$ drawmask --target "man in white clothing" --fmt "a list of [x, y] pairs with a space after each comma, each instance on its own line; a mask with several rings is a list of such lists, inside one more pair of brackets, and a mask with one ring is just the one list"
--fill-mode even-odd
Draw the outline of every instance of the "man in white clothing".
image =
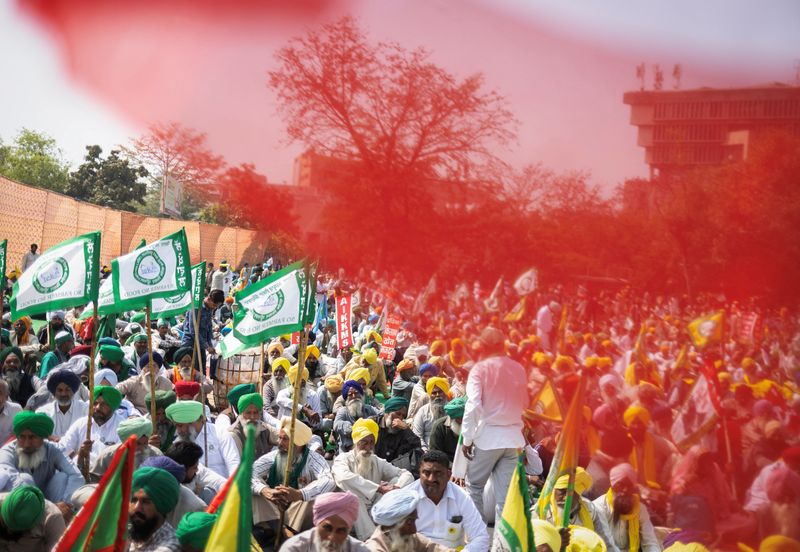
[[23, 409], [20, 405], [10, 400], [8, 384], [4, 379], [0, 378], [0, 443], [6, 443], [13, 434], [13, 417]]
[[555, 331], [557, 328], [554, 318], [561, 311], [561, 307], [556, 301], [551, 301], [550, 303], [541, 307], [537, 313], [537, 333], [544, 351], [554, 353], [554, 344]]
[[[175, 403], [166, 408], [165, 413], [168, 419], [174, 423], [176, 432], [176, 442], [185, 441], [196, 443], [204, 450], [204, 455], [201, 459], [202, 463], [222, 477], [227, 479], [238, 464], [238, 458], [232, 449], [222, 450], [215, 427], [205, 427], [206, 421], [203, 406], [200, 402], [184, 400]], [[204, 457], [207, 451], [208, 457]]]
[[58, 443], [59, 448], [68, 456], [77, 454], [76, 465], [80, 467], [92, 465], [105, 448], [120, 442], [117, 432], [118, 424], [128, 417], [119, 409], [122, 399], [121, 393], [111, 386], [95, 386], [94, 391], [95, 398], [92, 407], [92, 440], [86, 440], [86, 430], [89, 420], [85, 417], [77, 419]]
[[479, 512], [483, 512], [483, 492], [488, 480], [492, 475], [496, 502], [496, 520], [500, 518], [506, 495], [517, 460], [517, 449], [525, 447], [525, 440], [522, 433], [523, 425], [521, 414], [529, 403], [527, 391], [527, 379], [523, 366], [504, 355], [504, 334], [496, 328], [488, 327], [480, 335], [482, 360], [471, 369], [467, 382], [467, 400], [462, 425], [463, 452], [468, 461], [466, 477], [467, 488]]
[[21, 268], [22, 272], [26, 271], [40, 256], [38, 252], [38, 245], [34, 243], [30, 247], [30, 251], [26, 252], [22, 259]]
[[76, 394], [81, 385], [80, 378], [75, 373], [68, 369], [58, 369], [49, 373], [46, 381], [48, 390], [52, 396], [52, 400], [35, 411], [48, 415], [55, 423], [55, 428], [50, 440], [56, 442], [65, 435], [73, 423], [80, 418], [86, 418], [88, 413], [88, 403], [81, 400]]

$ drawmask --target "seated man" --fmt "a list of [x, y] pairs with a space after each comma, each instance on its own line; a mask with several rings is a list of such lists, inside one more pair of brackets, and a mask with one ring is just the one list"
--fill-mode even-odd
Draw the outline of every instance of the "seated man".
[[209, 504], [226, 483], [227, 480], [199, 463], [204, 452], [196, 443], [182, 441], [176, 443], [166, 451], [165, 456], [173, 460], [184, 467], [185, 475], [182, 484], [205, 502]]
[[451, 472], [448, 459], [444, 453], [437, 451], [430, 451], [424, 454], [420, 466], [420, 479], [410, 487], [419, 497], [417, 527], [417, 531], [432, 541], [450, 548], [462, 548], [468, 552], [488, 551], [490, 547], [489, 535], [480, 513], [468, 494], [460, 487], [450, 481]]
[[[300, 386], [300, 396], [298, 400], [297, 418], [311, 427], [316, 428], [319, 424], [320, 420], [319, 407], [319, 400], [315, 390], [308, 385], [309, 373], [307, 368], [302, 368], [302, 380]], [[293, 365], [287, 373], [287, 377], [292, 385], [279, 392], [276, 398], [276, 403], [278, 406], [278, 418], [282, 418], [286, 416], [291, 416], [292, 407], [294, 392], [294, 385], [298, 372], [297, 365]]]
[[0, 378], [0, 443], [6, 443], [13, 435], [12, 425], [14, 416], [23, 409], [20, 405], [10, 400], [8, 383], [3, 379]]
[[336, 414], [334, 419], [333, 426], [334, 433], [339, 443], [339, 448], [341, 452], [346, 452], [352, 449], [353, 444], [351, 436], [353, 424], [358, 420], [362, 418], [370, 418], [378, 415], [378, 411], [372, 407], [364, 403], [364, 388], [356, 382], [352, 380], [348, 380], [344, 382], [342, 389], [342, 395], [345, 399], [345, 407], [340, 409]]
[[172, 475], [179, 484], [179, 495], [177, 503], [175, 507], [166, 517], [168, 523], [175, 528], [185, 514], [191, 512], [203, 512], [207, 507], [206, 503], [202, 500], [188, 488], [181, 484], [185, 479], [185, 467], [166, 456], [161, 455], [149, 458], [142, 464], [142, 467], [151, 467], [163, 469]]
[[36, 411], [47, 415], [54, 420], [54, 434], [50, 437], [52, 441], [56, 442], [65, 435], [70, 426], [79, 418], [86, 418], [88, 413], [88, 403], [82, 400], [76, 395], [81, 385], [79, 376], [67, 369], [57, 369], [49, 373], [46, 382], [48, 390], [52, 396], [52, 400], [43, 406], [39, 407]]
[[449, 384], [445, 378], [438, 377], [434, 377], [429, 379], [426, 385], [427, 393], [429, 397], [429, 401], [418, 409], [413, 420], [412, 429], [421, 441], [423, 450], [427, 451], [429, 447], [429, 442], [432, 428], [435, 421], [445, 416], [444, 408], [447, 403], [449, 395]]
[[[311, 523], [311, 506], [317, 495], [335, 490], [335, 485], [330, 469], [322, 456], [311, 450], [308, 445], [312, 435], [311, 429], [301, 422], [295, 421], [293, 458], [288, 487], [283, 484], [290, 443], [291, 419], [286, 417], [281, 420], [281, 426], [278, 436], [278, 448], [257, 459], [253, 465], [252, 482], [253, 500], [254, 521], [258, 523], [273, 522], [278, 519], [282, 510], [286, 512], [285, 525], [297, 533], [309, 528]], [[278, 525], [273, 523], [271, 529], [276, 530]]]
[[283, 552], [315, 552], [327, 550], [332, 550], [346, 552], [370, 552], [363, 543], [349, 535], [355, 521], [359, 514], [359, 502], [357, 497], [350, 493], [335, 493], [331, 492], [320, 495], [315, 502], [313, 509], [313, 521], [314, 527], [295, 536], [286, 541], [279, 549]]
[[230, 389], [226, 395], [228, 406], [219, 413], [214, 423], [218, 434], [223, 434], [226, 429], [235, 422], [239, 414], [237, 408], [238, 400], [245, 395], [256, 392], [256, 388], [255, 384], [250, 383], [246, 384], [239, 384]]
[[182, 517], [176, 528], [176, 536], [182, 548], [182, 552], [204, 552], [213, 527], [218, 518], [218, 514], [211, 514], [204, 512], [189, 512]]
[[151, 392], [151, 380], [150, 371], [153, 367], [157, 374], [155, 380], [156, 390], [161, 390], [168, 391], [173, 389], [173, 386], [169, 379], [158, 374], [163, 364], [163, 359], [159, 353], [153, 351], [153, 360], [150, 362], [147, 351], [138, 359], [139, 375], [127, 379], [118, 384], [116, 388], [133, 404], [140, 414], [146, 413], [149, 409], [150, 405], [145, 403], [145, 396]]
[[445, 552], [451, 549], [432, 542], [423, 535], [417, 532], [416, 526], [417, 514], [417, 506], [421, 497], [410, 487], [390, 493], [382, 500], [373, 506], [371, 515], [378, 528], [364, 544], [373, 552], [394, 552], [398, 550], [409, 552]]
[[[97, 342], [99, 345], [97, 370], [107, 368], [113, 371], [117, 376], [118, 382], [123, 382], [130, 376], [135, 374], [135, 367], [124, 357], [124, 353], [122, 349], [115, 341], [110, 338], [104, 338]], [[104, 340], [112, 341], [114, 343], [103, 343]]]
[[466, 397], [462, 396], [454, 399], [447, 403], [444, 407], [444, 412], [446, 416], [435, 421], [431, 429], [431, 433], [429, 443], [429, 450], [438, 450], [444, 452], [448, 457], [451, 463], [453, 462], [458, 444], [466, 402]]
[[[246, 427], [250, 425], [256, 427], [255, 458], [260, 458], [272, 450], [279, 443], [278, 433], [276, 429], [262, 421], [263, 407], [263, 399], [261, 395], [255, 392], [241, 397], [238, 402], [237, 409], [240, 413], [235, 423], [229, 427], [221, 439], [220, 444], [226, 457], [240, 459], [246, 439]], [[239, 464], [238, 459], [235, 466]]]
[[[280, 343], [273, 343], [268, 349], [271, 360], [271, 377], [263, 386], [264, 401], [267, 408], [271, 415], [276, 416], [278, 411], [276, 400], [279, 393], [291, 385], [286, 376], [291, 366], [290, 361], [281, 356], [282, 350]], [[273, 356], [277, 351], [281, 351], [274, 359]]]
[[10, 477], [9, 483], [18, 483], [25, 480], [30, 481], [43, 490], [47, 498], [58, 505], [61, 510], [68, 515], [70, 511], [67, 504], [73, 492], [84, 483], [83, 477], [57, 446], [45, 439], [53, 432], [53, 421], [44, 414], [22, 411], [14, 416], [13, 429], [16, 439], [8, 443], [0, 449], [0, 470], [6, 470]]
[[419, 368], [419, 380], [412, 389], [408, 416], [413, 419], [418, 409], [427, 402], [430, 398], [427, 393], [427, 382], [430, 378], [438, 376], [440, 370], [436, 365], [428, 363], [422, 363]]
[[561, 550], [562, 538], [558, 528], [549, 522], [544, 520], [537, 519], [533, 519], [531, 523], [533, 529], [534, 541], [536, 545], [536, 552], [557, 552]]
[[44, 387], [43, 382], [36, 376], [23, 371], [23, 354], [19, 348], [15, 347], [7, 347], [0, 352], [0, 376], [7, 382], [9, 390], [9, 397], [11, 401], [25, 407], [28, 401], [40, 388]]
[[404, 398], [395, 396], [389, 399], [384, 405], [384, 415], [378, 418], [379, 433], [374, 453], [379, 457], [384, 459], [396, 466], [410, 471], [414, 477], [418, 476], [419, 462], [423, 454], [420, 440], [409, 427], [405, 420], [407, 414], [408, 400]]
[[0, 549], [18, 552], [36, 552], [53, 549], [59, 539], [66, 529], [62, 513], [56, 505], [45, 499], [41, 489], [31, 485], [23, 485], [8, 493], [0, 493]]
[[135, 417], [121, 421], [117, 428], [117, 434], [120, 440], [117, 444], [106, 447], [98, 456], [92, 466], [90, 473], [91, 479], [98, 483], [108, 469], [119, 447], [123, 445], [129, 437], [135, 435], [137, 439], [136, 449], [134, 457], [134, 469], [140, 467], [144, 461], [149, 458], [161, 455], [161, 450], [148, 443], [152, 432], [152, 423], [149, 419], [142, 417]]
[[117, 432], [118, 424], [127, 417], [118, 409], [122, 400], [122, 394], [114, 387], [102, 386], [95, 386], [94, 391], [95, 400], [92, 409], [92, 441], [86, 441], [87, 418], [80, 418], [75, 421], [58, 444], [59, 448], [67, 455], [71, 457], [77, 454], [76, 466], [85, 465], [89, 466], [95, 462], [100, 454], [106, 447], [119, 443]]
[[317, 392], [319, 398], [321, 421], [319, 428], [324, 431], [331, 431], [333, 428], [333, 422], [335, 417], [334, 408], [334, 404], [341, 394], [341, 392], [344, 382], [340, 375], [335, 374], [326, 377], [323, 385]]
[[623, 463], [612, 468], [610, 472], [610, 479], [611, 487], [606, 495], [599, 497], [592, 502], [602, 517], [603, 516], [618, 549], [622, 552], [637, 552], [640, 548], [642, 552], [660, 552], [661, 548], [659, 540], [656, 536], [645, 505], [640, 502], [637, 484], [637, 475], [631, 464]]
[[[150, 444], [158, 448], [163, 452], [169, 449], [175, 438], [175, 425], [166, 417], [166, 408], [177, 401], [174, 391], [166, 391], [160, 390], [156, 392], [156, 432], [150, 438]], [[145, 397], [145, 401], [149, 406], [151, 403], [151, 395], [148, 393]], [[150, 422], [151, 420], [149, 413], [143, 417]]]
[[[198, 444], [204, 451], [204, 455], [201, 459], [202, 463], [222, 477], [227, 479], [239, 462], [239, 458], [229, 450], [224, 452], [221, 448], [215, 427], [205, 427], [207, 423], [202, 404], [196, 401], [179, 401], [166, 408], [165, 412], [167, 418], [175, 424], [176, 434], [176, 441], [186, 441]], [[205, 458], [205, 449], [208, 453], [208, 458]]]
[[413, 483], [413, 476], [406, 470], [395, 467], [387, 461], [373, 454], [378, 434], [378, 426], [373, 420], [362, 418], [353, 425], [352, 438], [355, 444], [354, 449], [335, 458], [332, 468], [333, 475], [337, 486], [343, 490], [351, 492], [357, 496], [359, 501], [359, 515], [355, 525], [356, 536], [362, 540], [367, 539], [375, 529], [367, 511], [385, 494]]
[[55, 349], [46, 353], [42, 358], [41, 367], [38, 375], [41, 380], [45, 380], [50, 371], [58, 365], [68, 361], [70, 356], [69, 352], [74, 346], [74, 336], [69, 332], [62, 330], [55, 335], [54, 343]]
[[129, 509], [129, 534], [131, 543], [130, 552], [180, 552], [180, 546], [175, 536], [175, 529], [165, 520], [177, 505], [179, 496], [179, 485], [173, 475], [163, 469], [152, 467], [143, 467], [136, 470], [133, 475]]
[[[606, 523], [605, 518], [591, 501], [581, 496], [592, 487], [592, 478], [583, 468], [577, 467], [574, 482], [574, 490], [569, 515], [569, 525], [585, 527], [598, 534], [606, 544], [608, 552], [618, 552], [617, 548]], [[569, 475], [565, 474], [557, 479], [552, 496], [551, 502], [546, 514], [546, 519], [560, 528], [563, 518], [569, 480]]]

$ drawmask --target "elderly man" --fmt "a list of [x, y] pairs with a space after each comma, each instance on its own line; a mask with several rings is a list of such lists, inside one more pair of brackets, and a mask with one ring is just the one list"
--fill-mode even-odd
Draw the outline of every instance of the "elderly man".
[[636, 552], [640, 550], [644, 552], [661, 552], [660, 542], [655, 533], [645, 505], [640, 502], [637, 483], [637, 474], [630, 464], [625, 463], [616, 466], [610, 470], [610, 479], [611, 487], [606, 495], [599, 497], [592, 502], [596, 509], [604, 519], [609, 528], [616, 547], [622, 552]]
[[423, 453], [421, 444], [419, 439], [410, 428], [405, 419], [407, 412], [408, 400], [402, 397], [392, 396], [384, 405], [384, 413], [378, 419], [379, 433], [374, 452], [377, 456], [386, 460], [398, 467], [409, 470], [416, 478], [418, 475], [419, 462]]
[[277, 430], [262, 420], [263, 410], [263, 397], [257, 393], [251, 393], [241, 397], [238, 402], [237, 408], [240, 413], [233, 425], [229, 426], [221, 439], [221, 446], [226, 457], [240, 459], [246, 439], [246, 429], [249, 424], [256, 427], [255, 458], [260, 458], [272, 450], [279, 441]]
[[98, 354], [98, 369], [108, 368], [115, 373], [119, 382], [123, 382], [135, 371], [135, 367], [128, 360], [124, 358], [124, 352], [118, 344], [102, 343], [103, 339], [111, 339], [109, 338], [103, 338], [98, 343], [100, 344]]
[[[278, 411], [276, 400], [279, 393], [291, 385], [286, 376], [291, 367], [290, 361], [278, 354], [278, 357], [271, 361], [271, 377], [263, 386], [264, 401], [271, 415], [276, 416]], [[271, 353], [278, 351], [277, 346], [282, 352], [282, 348], [279, 343], [270, 346]]]
[[143, 467], [136, 470], [133, 475], [132, 486], [129, 508], [129, 534], [131, 542], [130, 552], [180, 552], [181, 548], [175, 536], [175, 530], [167, 521], [167, 517], [176, 507], [179, 497], [179, 485], [174, 476], [163, 469], [152, 467]]
[[423, 457], [420, 466], [420, 479], [409, 488], [419, 496], [417, 530], [432, 541], [450, 548], [461, 548], [469, 552], [488, 551], [490, 542], [488, 532], [479, 512], [465, 491], [450, 481], [451, 472], [449, 466], [449, 459], [440, 451], [428, 451]]
[[344, 382], [343, 378], [338, 374], [328, 375], [324, 380], [323, 384], [317, 391], [320, 405], [321, 421], [319, 428], [324, 431], [331, 431], [333, 428], [333, 422], [335, 417], [334, 406], [341, 393]]
[[6, 443], [13, 434], [12, 424], [15, 415], [22, 410], [22, 407], [9, 399], [9, 390], [8, 383], [4, 380], [0, 378], [0, 443]]
[[16, 439], [8, 443], [0, 449], [0, 469], [9, 472], [12, 481], [17, 483], [31, 479], [34, 484], [45, 492], [46, 497], [57, 504], [63, 513], [69, 515], [70, 511], [67, 503], [74, 490], [83, 485], [83, 478], [74, 466], [57, 447], [54, 443], [45, 441], [53, 432], [53, 421], [45, 415], [28, 411], [22, 411], [15, 416], [13, 426]]
[[430, 378], [437, 377], [439, 373], [439, 369], [436, 365], [429, 363], [424, 363], [420, 365], [419, 372], [420, 379], [412, 388], [408, 415], [412, 420], [415, 415], [417, 410], [429, 400], [427, 392], [427, 383]]
[[374, 455], [374, 450], [379, 430], [374, 420], [362, 418], [353, 425], [352, 438], [355, 445], [353, 449], [336, 457], [332, 467], [333, 476], [339, 488], [353, 493], [358, 497], [360, 513], [355, 525], [356, 536], [363, 541], [376, 529], [368, 514], [369, 509], [384, 495], [396, 489], [407, 486], [413, 482], [413, 477], [409, 471], [395, 467], [387, 461]]
[[664, 489], [668, 488], [677, 451], [667, 440], [656, 434], [650, 429], [651, 416], [647, 409], [638, 405], [627, 407], [623, 415], [623, 419], [630, 436], [634, 443], [634, 449], [631, 454], [632, 464], [637, 466], [638, 482], [652, 489]]
[[7, 383], [9, 390], [9, 396], [12, 401], [24, 407], [28, 401], [43, 385], [42, 381], [23, 370], [23, 354], [19, 348], [13, 347], [7, 347], [0, 352], [0, 374]]
[[77, 393], [81, 385], [80, 378], [73, 371], [66, 369], [58, 369], [50, 373], [46, 382], [48, 390], [54, 399], [36, 410], [49, 416], [55, 422], [54, 433], [49, 439], [56, 442], [65, 435], [72, 424], [80, 418], [86, 418], [88, 413], [88, 403], [80, 399]]
[[[310, 528], [311, 516], [311, 504], [320, 494], [335, 490], [335, 484], [328, 464], [322, 456], [311, 450], [308, 444], [312, 436], [311, 428], [301, 422], [295, 420], [293, 462], [290, 472], [288, 486], [283, 485], [290, 443], [291, 419], [286, 417], [281, 420], [281, 426], [278, 438], [278, 448], [256, 460], [253, 466], [252, 483], [253, 494], [257, 497], [253, 502], [254, 521], [258, 523], [271, 522], [278, 519], [281, 511], [286, 511], [285, 524], [296, 533]], [[277, 530], [276, 524], [271, 523], [273, 531]]]
[[53, 549], [59, 539], [66, 529], [62, 513], [56, 505], [45, 499], [41, 489], [31, 485], [21, 485], [9, 493], [0, 493], [0, 552], [36, 552]]
[[[239, 457], [229, 451], [224, 455], [221, 448], [217, 434], [214, 427], [206, 427], [206, 420], [202, 404], [196, 401], [179, 401], [169, 406], [165, 411], [167, 418], [175, 424], [176, 432], [176, 441], [187, 441], [197, 443], [204, 451], [204, 456], [201, 460], [207, 467], [222, 477], [227, 479], [238, 464]], [[208, 458], [205, 457], [205, 450], [207, 450]]]
[[191, 442], [182, 441], [176, 443], [166, 452], [165, 456], [170, 458], [185, 468], [185, 475], [182, 485], [187, 488], [204, 501], [209, 504], [226, 483], [227, 480], [199, 463], [199, 462], [205, 452], [196, 444]]
[[415, 434], [420, 440], [424, 451], [428, 450], [431, 433], [434, 422], [445, 416], [444, 408], [449, 398], [450, 389], [447, 379], [440, 377], [431, 377], [426, 384], [426, 391], [429, 398], [429, 401], [418, 409], [414, 417], [412, 425], [412, 429]]
[[313, 509], [313, 519], [314, 527], [295, 536], [286, 541], [281, 548], [281, 552], [316, 552], [326, 550], [341, 552], [370, 552], [363, 543], [349, 535], [352, 528], [359, 514], [359, 499], [351, 493], [323, 493], [316, 499]]
[[382, 361], [378, 359], [378, 352], [372, 348], [368, 348], [362, 351], [362, 354], [358, 362], [360, 366], [369, 370], [370, 376], [370, 388], [374, 394], [380, 393], [385, 396], [389, 396], [389, 390], [386, 378], [386, 373]]
[[238, 401], [242, 396], [256, 392], [256, 384], [248, 383], [246, 384], [239, 384], [230, 389], [226, 395], [228, 406], [219, 413], [215, 422], [215, 426], [219, 434], [223, 434], [236, 420], [239, 414], [237, 407]]
[[452, 463], [456, 453], [466, 402], [466, 397], [458, 397], [445, 404], [444, 409], [445, 417], [439, 419], [435, 421], [431, 429], [429, 443], [429, 450], [438, 450], [444, 452], [448, 457]]
[[65, 323], [66, 314], [64, 310], [49, 311], [46, 316], [46, 317], [49, 324], [42, 326], [42, 327], [37, 334], [37, 339], [42, 345], [42, 350], [49, 350], [49, 337], [51, 334], [54, 338], [60, 331], [65, 331], [69, 333], [73, 336], [73, 341], [75, 338], [75, 332], [73, 328]]
[[[166, 417], [166, 408], [175, 403], [177, 399], [174, 391], [156, 391], [156, 432], [149, 439], [150, 444], [157, 447], [163, 452], [169, 449], [173, 442], [176, 434], [174, 424]], [[149, 406], [151, 403], [151, 395], [148, 393], [145, 397], [145, 403]], [[151, 418], [149, 412], [144, 418], [151, 422]]]
[[59, 448], [67, 455], [71, 457], [77, 453], [77, 466], [94, 464], [100, 454], [106, 447], [119, 443], [117, 432], [118, 425], [126, 418], [125, 414], [118, 409], [122, 400], [122, 394], [114, 387], [104, 386], [95, 386], [94, 391], [95, 398], [92, 407], [92, 440], [86, 440], [86, 430], [89, 420], [85, 417], [77, 419], [58, 443]]
[[10, 335], [10, 344], [19, 348], [24, 355], [39, 353], [41, 347], [38, 339], [32, 329], [32, 319], [28, 316], [23, 316], [14, 322], [13, 326], [13, 330]]
[[344, 381], [342, 389], [342, 396], [345, 397], [345, 407], [340, 409], [335, 416], [333, 424], [333, 431], [338, 441], [341, 452], [346, 452], [352, 449], [353, 443], [351, 436], [353, 425], [358, 419], [374, 417], [378, 415], [378, 411], [371, 406], [364, 404], [364, 388], [355, 381], [351, 380]]
[[67, 361], [70, 357], [70, 351], [74, 346], [74, 335], [68, 332], [63, 330], [56, 334], [54, 341], [55, 346], [54, 350], [48, 352], [43, 356], [39, 373], [39, 378], [43, 380], [47, 377], [48, 373], [58, 365]]
[[[315, 429], [319, 424], [321, 419], [319, 405], [319, 400], [315, 391], [308, 385], [309, 373], [307, 368], [302, 368], [302, 378], [298, 403], [297, 418]], [[287, 373], [287, 377], [291, 385], [279, 392], [276, 398], [276, 403], [278, 407], [278, 418], [282, 418], [286, 416], [291, 416], [295, 381], [298, 376], [298, 365], [293, 365]]]
[[182, 548], [182, 552], [204, 552], [213, 527], [218, 518], [218, 514], [211, 514], [204, 512], [189, 512], [182, 517], [176, 528], [176, 536]]
[[[118, 384], [116, 387], [134, 406], [142, 415], [149, 410], [150, 404], [145, 403], [145, 396], [151, 392], [151, 380], [150, 371], [154, 366], [157, 371], [163, 366], [163, 359], [159, 353], [153, 351], [153, 359], [151, 363], [147, 351], [138, 358], [139, 375], [127, 379]], [[173, 386], [169, 379], [160, 375], [156, 375], [156, 390], [161, 390], [168, 391], [173, 389]]]
[[385, 498], [373, 506], [371, 514], [377, 528], [365, 544], [372, 552], [395, 552], [399, 550], [406, 552], [444, 552], [450, 549], [433, 542], [423, 535], [417, 532], [416, 524], [417, 518], [417, 506], [420, 500], [419, 496], [413, 489], [402, 489], [388, 494]]
[[147, 354], [148, 349], [147, 344], [147, 335], [144, 333], [139, 333], [129, 337], [128, 344], [123, 349], [125, 352], [125, 359], [134, 366], [140, 366], [140, 359]]
[[[584, 527], [593, 531], [604, 541], [609, 552], [618, 552], [618, 549], [610, 532], [604, 516], [592, 502], [581, 496], [592, 487], [592, 478], [583, 468], [577, 467], [575, 475], [573, 496], [569, 515], [569, 525], [574, 525]], [[562, 524], [568, 491], [569, 475], [565, 474], [558, 478], [555, 484], [551, 502], [546, 514], [546, 520], [559, 527]]]
[[98, 482], [108, 469], [118, 449], [132, 436], [137, 437], [136, 449], [134, 457], [134, 468], [140, 467], [147, 459], [161, 455], [161, 450], [150, 444], [149, 439], [152, 434], [152, 424], [149, 419], [142, 417], [133, 417], [121, 421], [116, 429], [120, 442], [114, 445], [109, 446], [99, 454], [92, 466], [90, 472], [93, 481]]
[[502, 331], [492, 327], [488, 327], [482, 331], [479, 341], [483, 357], [470, 371], [467, 383], [467, 396], [462, 429], [463, 452], [468, 461], [466, 477], [467, 488], [478, 510], [483, 512], [483, 492], [488, 480], [492, 476], [496, 505], [496, 519], [500, 519], [511, 478], [517, 462], [517, 449], [525, 447], [525, 440], [522, 433], [523, 425], [521, 414], [529, 404], [526, 373], [521, 365], [505, 355], [505, 340]]

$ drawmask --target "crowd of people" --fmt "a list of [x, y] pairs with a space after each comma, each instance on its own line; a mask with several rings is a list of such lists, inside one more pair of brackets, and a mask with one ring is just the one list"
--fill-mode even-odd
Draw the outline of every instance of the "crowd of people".
[[[4, 315], [0, 369], [0, 497], [0, 550], [50, 550], [93, 492], [121, 444], [133, 435], [137, 440], [129, 522], [131, 551], [202, 551], [217, 516], [205, 510], [239, 466], [249, 427], [256, 435], [252, 482], [253, 537], [267, 551], [279, 540], [283, 551], [488, 551], [502, 546], [497, 538], [510, 483], [520, 461], [524, 463], [536, 551], [783, 550], [800, 550], [800, 335], [796, 310], [730, 302], [718, 297], [660, 297], [627, 289], [542, 288], [521, 297], [509, 284], [483, 290], [480, 284], [430, 285], [414, 294], [402, 275], [320, 273], [317, 278], [317, 320], [307, 327], [304, 359], [291, 335], [278, 336], [266, 345], [261, 382], [229, 386], [217, 378], [221, 339], [230, 331], [236, 293], [281, 267], [273, 259], [235, 271], [224, 261], [210, 270], [196, 328], [191, 311], [176, 319], [157, 319], [148, 331], [142, 311], [94, 318], [83, 308], [49, 312], [44, 322]], [[560, 439], [564, 439], [564, 417], [580, 384], [584, 386], [579, 461], [572, 477], [559, 476], [550, 495], [541, 496]], [[699, 346], [686, 328], [696, 318], [724, 310], [722, 337]], [[353, 345], [339, 348], [335, 301], [344, 294], [357, 298], [350, 321]], [[697, 384], [703, 377], [719, 411], [686, 432], [686, 425], [701, 416]], [[403, 319], [392, 348], [381, 355], [388, 315]], [[746, 337], [736, 333], [742, 319], [753, 316], [760, 321]], [[94, 350], [93, 403], [88, 404], [89, 357]], [[290, 429], [296, 383], [299, 390], [296, 426]], [[85, 439], [90, 417], [93, 439]], [[676, 424], [685, 430], [677, 440]]]

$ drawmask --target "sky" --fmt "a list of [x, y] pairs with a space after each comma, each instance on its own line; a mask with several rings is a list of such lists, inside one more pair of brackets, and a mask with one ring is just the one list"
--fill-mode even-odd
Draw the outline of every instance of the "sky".
[[0, 137], [8, 142], [23, 126], [53, 135], [73, 167], [81, 162], [86, 144], [100, 144], [106, 150], [144, 132], [150, 123], [176, 121], [207, 133], [211, 148], [232, 163], [251, 162], [273, 182], [291, 181], [293, 159], [304, 149], [298, 144], [288, 144], [273, 93], [266, 87], [266, 72], [275, 65], [274, 52], [294, 36], [346, 14], [356, 16], [372, 40], [393, 40], [408, 48], [429, 48], [433, 61], [460, 77], [482, 71], [488, 86], [505, 95], [520, 124], [517, 143], [501, 154], [515, 167], [535, 162], [558, 171], [579, 170], [591, 172], [592, 181], [608, 189], [628, 178], [647, 175], [643, 149], [636, 147], [636, 129], [628, 123], [629, 110], [622, 102], [623, 92], [639, 88], [634, 66], [644, 61], [648, 67], [648, 88], [652, 86], [652, 64], [659, 63], [665, 72], [665, 88], [672, 87], [672, 65], [682, 63], [682, 88], [739, 86], [775, 82], [794, 83], [800, 54], [800, 1], [774, 0], [765, 3], [740, 0], [669, 1], [619, 0], [612, 2], [548, 0], [344, 0], [294, 2], [243, 0], [216, 2], [209, 0], [121, 0], [112, 3], [87, 0], [21, 0], [0, 2], [0, 61], [2, 116], [0, 120]]

